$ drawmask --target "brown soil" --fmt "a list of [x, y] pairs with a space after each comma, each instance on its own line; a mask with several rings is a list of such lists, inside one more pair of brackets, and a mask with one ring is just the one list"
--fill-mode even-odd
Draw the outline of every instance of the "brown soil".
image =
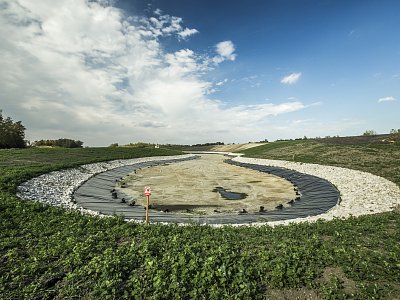
[[[122, 190], [133, 196], [137, 204], [145, 206], [146, 199], [143, 195], [144, 186], [150, 186], [152, 191], [150, 203], [154, 209], [200, 214], [236, 213], [244, 209], [250, 213], [259, 211], [261, 205], [267, 210], [271, 210], [280, 204], [287, 206], [287, 202], [296, 197], [292, 184], [280, 177], [224, 163], [225, 157], [221, 155], [202, 155], [199, 159], [138, 170], [135, 174], [131, 174], [122, 181], [128, 186]], [[247, 195], [243, 200], [226, 200], [214, 189], [221, 187], [228, 191]]]

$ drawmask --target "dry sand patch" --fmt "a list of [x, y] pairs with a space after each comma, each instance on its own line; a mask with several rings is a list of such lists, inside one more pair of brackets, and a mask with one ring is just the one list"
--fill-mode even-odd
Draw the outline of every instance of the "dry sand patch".
[[[124, 178], [126, 186], [122, 191], [133, 196], [137, 204], [144, 205], [146, 200], [143, 196], [143, 187], [149, 185], [152, 189], [151, 204], [154, 209], [186, 213], [205, 214], [230, 213], [236, 213], [244, 209], [249, 213], [259, 211], [261, 205], [267, 210], [271, 210], [280, 204], [285, 204], [296, 197], [293, 185], [289, 182], [279, 177], [272, 175], [224, 163], [226, 157], [222, 155], [204, 154], [199, 159], [142, 169]], [[246, 198], [239, 200], [229, 200], [224, 198], [216, 190], [219, 186], [228, 191], [246, 194]]]

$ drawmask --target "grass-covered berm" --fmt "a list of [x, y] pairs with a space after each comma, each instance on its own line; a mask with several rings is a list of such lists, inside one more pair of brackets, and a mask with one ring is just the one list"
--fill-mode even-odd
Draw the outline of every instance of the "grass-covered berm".
[[[176, 152], [149, 148], [87, 148], [83, 149], [44, 149], [0, 150], [0, 299], [7, 299], [349, 299], [396, 299], [400, 293], [400, 214], [395, 212], [324, 222], [296, 224], [288, 226], [232, 227], [188, 226], [126, 223], [119, 217], [104, 218], [82, 215], [78, 212], [18, 199], [15, 195], [16, 187], [25, 180], [49, 171], [98, 161], [156, 155], [176, 154]], [[398, 167], [399, 144], [379, 146], [364, 145], [362, 150], [348, 146], [332, 146], [345, 156], [349, 154], [348, 149], [354, 150], [351, 160], [340, 159], [340, 165], [360, 168], [385, 177], [399, 184]], [[302, 146], [294, 144], [280, 150], [272, 143], [259, 149], [258, 157], [292, 159], [291, 151], [295, 152], [295, 159], [301, 160], [298, 147], [310, 147], [304, 160], [323, 163], [329, 160], [322, 161], [323, 151], [315, 151], [314, 142], [303, 142]], [[382, 170], [382, 165], [387, 165], [388, 170]], [[375, 160], [369, 159], [374, 152]]]

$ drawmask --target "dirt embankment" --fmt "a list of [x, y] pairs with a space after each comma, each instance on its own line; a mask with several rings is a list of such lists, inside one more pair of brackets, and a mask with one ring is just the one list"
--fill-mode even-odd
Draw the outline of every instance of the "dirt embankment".
[[210, 150], [210, 151], [223, 152], [237, 152], [251, 148], [259, 146], [266, 144], [267, 143], [248, 143], [246, 144], [235, 144], [223, 145], [219, 145], [213, 146]]

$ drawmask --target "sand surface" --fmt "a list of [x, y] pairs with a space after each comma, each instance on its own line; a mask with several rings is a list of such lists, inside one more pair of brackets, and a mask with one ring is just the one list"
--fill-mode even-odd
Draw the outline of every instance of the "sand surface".
[[[124, 178], [126, 188], [122, 188], [123, 192], [133, 196], [137, 204], [145, 205], [146, 199], [143, 195], [144, 187], [150, 185], [152, 192], [150, 203], [154, 209], [186, 213], [203, 214], [230, 213], [236, 213], [244, 209], [248, 212], [259, 212], [260, 206], [264, 206], [266, 210], [274, 209], [278, 204], [285, 204], [296, 196], [291, 183], [279, 177], [264, 173], [227, 164], [223, 162], [227, 157], [220, 155], [207, 154], [198, 159], [143, 169], [137, 171]], [[247, 194], [243, 200], [227, 200], [214, 190], [218, 187], [222, 187], [228, 191]]]

